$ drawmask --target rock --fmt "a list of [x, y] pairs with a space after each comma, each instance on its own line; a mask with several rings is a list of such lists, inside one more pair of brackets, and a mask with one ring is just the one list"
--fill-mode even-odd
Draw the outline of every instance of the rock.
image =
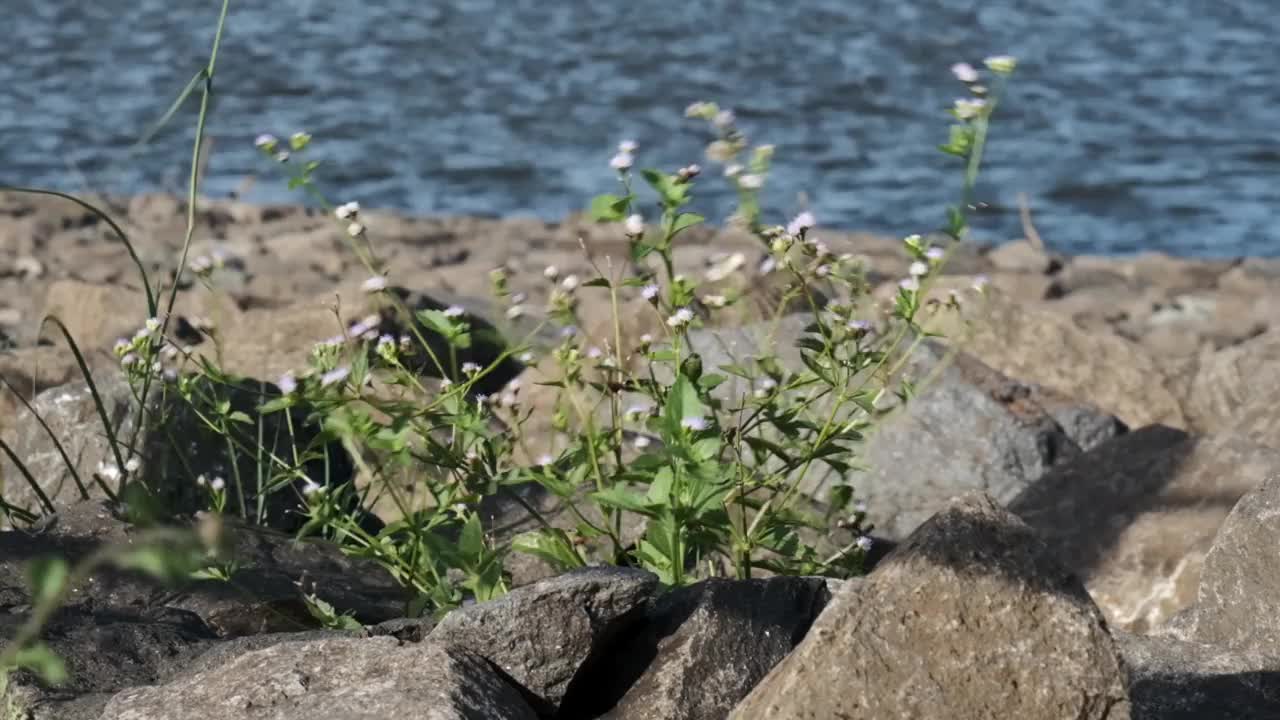
[[631, 569], [598, 567], [578, 570], [512, 591], [503, 598], [454, 610], [444, 618], [428, 636], [429, 643], [459, 645], [479, 654], [523, 686], [536, 700], [535, 711], [545, 714], [554, 712], [581, 667], [588, 663], [638, 620], [645, 604], [657, 585], [656, 575]]
[[996, 269], [1004, 271], [1043, 274], [1051, 273], [1062, 267], [1062, 261], [1048, 253], [1042, 248], [1025, 239], [1021, 239], [999, 245], [988, 252], [985, 257]]
[[[217, 385], [206, 379], [193, 384], [195, 398], [228, 400], [232, 410], [247, 414], [250, 424], [231, 424], [239, 452], [235, 458], [228, 457], [227, 438], [211, 430], [174, 388], [157, 382], [150, 392], [149, 425], [138, 429], [139, 412], [134, 392], [121, 375], [99, 376], [95, 382], [120, 448], [139, 431], [141, 467], [137, 478], [149, 491], [146, 504], [140, 495], [130, 498], [138, 510], [162, 516], [193, 513], [206, 507], [208, 498], [192, 476], [225, 477], [229, 488], [229, 512], [236, 515], [242, 508], [234, 482], [233, 462], [238, 465], [241, 478], [257, 479], [261, 458], [254, 452], [260, 423], [264, 438], [271, 438], [270, 452], [277, 458], [293, 457], [295, 446], [300, 454], [313, 453], [302, 469], [314, 482], [339, 485], [353, 477], [351, 458], [336, 442], [322, 445], [308, 409], [299, 406], [290, 410], [293, 431], [283, 412], [262, 414], [257, 407], [280, 393], [275, 386], [241, 378], [232, 386]], [[67, 453], [66, 460], [45, 429], [24, 411], [5, 438], [56, 507], [82, 496], [76, 478], [90, 497], [101, 493], [93, 478], [101, 462], [118, 463], [87, 384], [78, 383], [43, 392], [32, 404]], [[287, 489], [272, 492], [263, 507], [262, 523], [292, 532], [301, 526], [303, 517], [296, 511], [301, 495]], [[11, 480], [4, 486], [5, 501], [24, 510], [39, 510], [38, 496], [15, 465], [6, 457], [0, 459], [0, 476]], [[256, 509], [256, 486], [246, 487], [244, 509]], [[375, 533], [376, 521], [365, 518]], [[121, 448], [121, 456], [128, 460], [127, 450]], [[71, 458], [75, 473], [66, 465]]]
[[[208, 631], [221, 638], [273, 632], [307, 630], [317, 626], [301, 597], [305, 591], [370, 625], [402, 616], [409, 596], [387, 571], [373, 561], [348, 556], [332, 543], [317, 540], [299, 541], [281, 533], [228, 520], [224, 529], [229, 557], [236, 561], [230, 581], [194, 579], [164, 588], [147, 576], [105, 568], [93, 573], [72, 596], [72, 604], [86, 602], [91, 610], [150, 608], [159, 611], [189, 613]], [[102, 503], [79, 503], [48, 518], [36, 532], [16, 531], [0, 533], [0, 606], [23, 606], [27, 601], [23, 562], [40, 554], [55, 554], [74, 561], [104, 545], [135, 543], [139, 532], [111, 515]]]
[[1085, 332], [1069, 319], [1048, 311], [1022, 305], [991, 291], [985, 298], [969, 301], [964, 317], [970, 323], [968, 332], [953, 321], [941, 323], [949, 340], [997, 371], [1026, 383], [1042, 385], [1069, 397], [1111, 412], [1132, 428], [1161, 422], [1178, 428], [1186, 426], [1180, 399], [1160, 366], [1134, 343], [1104, 332]]
[[1280, 258], [1245, 258], [1237, 265], [1219, 276], [1217, 285], [1219, 289], [1248, 296], [1269, 296], [1274, 297], [1280, 293]]
[[1204, 717], [1225, 720], [1252, 720], [1257, 718], [1280, 717], [1280, 665], [1275, 658], [1255, 653], [1237, 653], [1209, 645], [1172, 639], [1136, 636], [1121, 633], [1115, 638], [1130, 672], [1129, 683], [1133, 720], [1199, 720]]
[[[13, 417], [23, 405], [12, 393], [20, 393], [22, 398], [29, 401], [44, 390], [66, 384], [80, 377], [80, 372], [72, 355], [64, 347], [41, 346], [20, 348], [9, 352], [0, 353], [0, 376], [12, 387], [0, 389], [0, 432], [13, 425]], [[114, 363], [114, 358], [108, 359], [106, 353], [86, 354], [86, 360], [92, 368]]]
[[[867, 501], [871, 520], [879, 533], [891, 539], [902, 539], [946, 504], [951, 497], [969, 490], [983, 491], [1006, 503], [1051, 467], [1079, 454], [1080, 450], [1059, 424], [1032, 399], [1032, 390], [1004, 376], [963, 353], [949, 357], [944, 347], [924, 342], [904, 367], [904, 375], [927, 382], [897, 415], [883, 419], [868, 437], [859, 459], [869, 468], [850, 477], [859, 498]], [[812, 487], [807, 477], [803, 487], [823, 499], [826, 488]]]
[[595, 717], [609, 705], [582, 707], [581, 694], [603, 701], [617, 700], [616, 690], [626, 691], [614, 707], [600, 717], [610, 720], [720, 720], [800, 641], [831, 596], [823, 578], [776, 577], [765, 580], [740, 581], [712, 579], [674, 590], [653, 602], [632, 638], [615, 646], [606, 661], [572, 685], [570, 699], [561, 707], [562, 716]]
[[109, 701], [100, 720], [138, 720], [163, 717], [167, 720], [202, 720], [213, 717], [229, 720], [305, 718], [312, 720], [384, 720], [388, 718], [431, 720], [536, 720], [537, 714], [524, 702], [518, 690], [503, 680], [481, 657], [465, 649], [430, 643], [402, 645], [390, 638], [330, 639], [276, 644], [268, 648], [247, 652], [214, 668], [186, 675], [161, 686], [135, 688], [121, 692]]
[[1207, 431], [1221, 430], [1231, 426], [1247, 402], [1256, 396], [1280, 393], [1280, 366], [1274, 360], [1280, 356], [1280, 331], [1272, 331], [1235, 346], [1203, 355], [1189, 378], [1185, 394], [1186, 413], [1195, 428]]
[[1205, 560], [1198, 594], [1193, 640], [1222, 645], [1230, 649], [1274, 653], [1280, 648], [1280, 555], [1275, 551], [1280, 538], [1280, 473], [1274, 475], [1240, 499], [1223, 523]]
[[930, 519], [884, 561], [857, 592], [839, 591], [797, 648], [760, 683], [729, 717], [741, 720], [770, 717], [827, 719], [844, 717], [993, 718], [1129, 718], [1124, 666], [1100, 614], [1077, 579], [1057, 562], [1033, 531], [987, 496], [971, 493]]
[[1273, 391], [1260, 393], [1245, 401], [1229, 431], [1231, 433], [1269, 447], [1280, 449], [1280, 387]]
[[1149, 632], [1194, 602], [1206, 556], [1221, 525], [1238, 499], [1273, 474], [1280, 473], [1280, 452], [1231, 436], [1193, 436], [1165, 426], [1150, 426], [1113, 439], [1090, 452], [1055, 466], [1012, 501], [1008, 507], [1039, 533], [1064, 564], [1080, 575], [1111, 625], [1137, 632]]

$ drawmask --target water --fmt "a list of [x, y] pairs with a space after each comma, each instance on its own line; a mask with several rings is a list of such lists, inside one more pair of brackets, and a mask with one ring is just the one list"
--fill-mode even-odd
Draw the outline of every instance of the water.
[[[932, 148], [946, 136], [945, 106], [962, 91], [946, 70], [952, 62], [1008, 52], [1023, 62], [999, 120], [980, 197], [992, 206], [976, 223], [981, 238], [994, 241], [1020, 236], [1016, 193], [1028, 193], [1039, 232], [1051, 246], [1066, 252], [1123, 253], [1156, 249], [1180, 255], [1280, 255], [1275, 216], [1280, 206], [1280, 18], [1270, 0], [1189, 0], [1158, 4], [1121, 0], [1027, 0], [975, 3], [964, 0], [629, 0], [381, 0], [375, 4], [332, 0], [281, 0], [269, 3], [234, 3], [218, 68], [218, 98], [209, 130], [215, 141], [206, 184], [210, 194], [232, 193], [248, 175], [260, 175], [245, 197], [266, 201], [299, 200], [250, 146], [256, 133], [308, 130], [316, 136], [323, 186], [337, 199], [426, 213], [560, 217], [614, 186], [607, 162], [617, 141], [632, 137], [642, 145], [640, 161], [671, 169], [700, 158], [704, 130], [681, 116], [687, 103], [705, 98], [733, 106], [751, 138], [779, 147], [767, 194], [778, 219], [808, 205], [824, 224], [903, 234], [937, 227], [960, 182], [955, 163]], [[184, 186], [195, 103], [136, 157], [127, 150], [189, 80], [207, 54], [219, 3], [148, 0], [3, 0], [9, 30], [0, 49], [0, 182], [125, 193]], [[714, 177], [696, 206], [721, 219], [732, 206], [722, 180]]]

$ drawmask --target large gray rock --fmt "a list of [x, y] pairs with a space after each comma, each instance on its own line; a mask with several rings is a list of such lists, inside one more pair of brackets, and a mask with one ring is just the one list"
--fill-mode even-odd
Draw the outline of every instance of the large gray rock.
[[1170, 427], [1151, 426], [1114, 439], [1052, 469], [1010, 503], [1010, 509], [1041, 534], [1063, 563], [1082, 576], [1088, 589], [1112, 625], [1138, 632], [1149, 632], [1194, 602], [1206, 556], [1222, 523], [1238, 499], [1273, 474], [1280, 473], [1280, 452], [1233, 436], [1191, 436]]
[[[1025, 384], [1007, 377], [964, 353], [950, 353], [941, 344], [926, 342], [917, 346], [900, 373], [921, 384], [916, 395], [899, 411], [880, 421], [861, 447], [855, 448], [858, 463], [868, 469], [845, 476], [821, 463], [814, 463], [800, 482], [801, 490], [824, 502], [835, 484], [846, 481], [853, 485], [858, 498], [867, 501], [870, 519], [879, 534], [891, 539], [902, 539], [955, 494], [980, 489], [1005, 503], [1052, 466], [1080, 453], [1080, 442], [1093, 446], [1125, 430], [1115, 417], [1085, 403], [1072, 401], [1049, 389]], [[785, 370], [796, 372], [804, 370], [798, 343], [810, 318], [786, 315], [778, 323], [690, 332], [689, 343], [701, 356], [707, 372], [729, 363], [750, 367], [750, 357], [774, 353]], [[715, 392], [722, 398], [734, 400], [752, 392], [746, 380], [731, 376]], [[809, 410], [819, 425], [830, 415], [830, 405], [820, 402]], [[851, 417], [855, 409], [851, 403], [836, 414], [837, 421]]]
[[1220, 720], [1246, 720], [1280, 717], [1280, 663], [1274, 658], [1254, 652], [1231, 652], [1215, 646], [1163, 637], [1135, 636], [1121, 633], [1115, 638], [1129, 669], [1129, 682], [1133, 720], [1200, 720], [1205, 717]]
[[1280, 365], [1275, 361], [1280, 355], [1280, 332], [1274, 330], [1235, 346], [1202, 354], [1187, 382], [1185, 393], [1187, 413], [1195, 427], [1208, 430], [1219, 430], [1229, 428], [1237, 422], [1242, 409], [1252, 400], [1261, 396], [1274, 396], [1280, 392]]
[[735, 710], [730, 718], [810, 718], [913, 717], [926, 718], [1118, 719], [1130, 717], [1124, 667], [1100, 613], [1076, 578], [1057, 562], [1033, 531], [989, 497], [976, 493], [960, 498], [921, 527], [872, 573], [860, 589], [838, 593], [801, 643]]
[[777, 577], [765, 580], [737, 581], [714, 579], [676, 590], [658, 599], [647, 612], [645, 621], [632, 641], [617, 646], [598, 670], [601, 682], [584, 681], [574, 688], [586, 685], [604, 689], [631, 680], [632, 665], [640, 674], [613, 709], [601, 717], [611, 720], [720, 720], [797, 645], [830, 598], [826, 581], [820, 578]]
[[185, 675], [164, 685], [126, 690], [111, 698], [100, 720], [204, 720], [211, 717], [226, 720], [382, 720], [390, 718], [409, 720], [536, 720], [537, 714], [524, 702], [518, 689], [505, 682], [481, 656], [462, 648], [430, 643], [404, 645], [386, 637], [365, 639], [338, 638], [281, 643], [240, 655], [214, 667]]
[[657, 586], [657, 577], [644, 571], [607, 567], [594, 567], [574, 571], [515, 590], [502, 598], [454, 610], [428, 635], [428, 642], [463, 646], [479, 654], [526, 688], [537, 701], [540, 714], [554, 713], [578, 671], [640, 618], [646, 603]]
[[1034, 401], [1030, 388], [1004, 376], [963, 353], [948, 356], [939, 345], [922, 344], [904, 370], [911, 378], [929, 383], [898, 412], [881, 421], [868, 438], [860, 459], [869, 469], [850, 478], [860, 497], [868, 502], [870, 517], [878, 532], [892, 539], [903, 538], [946, 504], [951, 497], [972, 490], [982, 491], [1006, 503], [1052, 467], [1079, 455], [1080, 448], [1046, 410]]
[[1205, 560], [1196, 606], [1193, 639], [1202, 642], [1219, 644], [1231, 649], [1248, 650], [1280, 654], [1280, 554], [1276, 551], [1280, 542], [1280, 474], [1276, 474], [1241, 498], [1223, 523]]
[[[306, 407], [292, 409], [292, 432], [283, 412], [260, 414], [256, 407], [279, 394], [277, 387], [241, 378], [234, 387], [216, 386], [207, 380], [197, 383], [197, 394], [229, 400], [232, 411], [244, 412], [252, 424], [230, 424], [239, 450], [231, 457], [227, 438], [211, 430], [187, 402], [176, 396], [176, 389], [158, 382], [151, 386], [146, 424], [141, 428], [135, 392], [118, 372], [100, 374], [95, 382], [122, 457], [129, 459], [128, 443], [136, 437], [141, 466], [136, 478], [151, 492], [132, 496], [136, 511], [160, 517], [192, 513], [208, 507], [207, 493], [194, 482], [197, 476], [225, 478], [228, 488], [228, 514], [241, 511], [235, 467], [251, 486], [259, 475], [259, 465], [267, 461], [249, 449], [258, 447], [259, 423], [264, 437], [272, 440], [266, 449], [280, 459], [292, 457], [295, 446], [300, 454], [312, 454], [302, 469], [317, 482], [339, 484], [350, 479], [355, 469], [347, 453], [336, 443], [322, 444]], [[81, 493], [74, 480], [77, 475], [91, 498], [103, 496], [93, 477], [102, 462], [117, 464], [112, 445], [87, 384], [77, 383], [45, 391], [34, 399], [33, 408], [49, 427], [48, 432], [24, 410], [5, 434], [6, 440], [56, 508], [80, 500]], [[268, 496], [261, 523], [289, 531], [299, 528], [305, 518], [297, 511], [302, 495], [287, 487]], [[36, 492], [6, 455], [0, 458], [0, 476], [5, 502], [39, 514], [41, 509]], [[256, 514], [256, 487], [245, 487], [245, 505], [250, 515]], [[377, 531], [376, 521], [368, 517], [369, 530]], [[50, 434], [60, 442], [67, 458], [59, 451]], [[118, 483], [108, 480], [106, 484], [115, 492]]]

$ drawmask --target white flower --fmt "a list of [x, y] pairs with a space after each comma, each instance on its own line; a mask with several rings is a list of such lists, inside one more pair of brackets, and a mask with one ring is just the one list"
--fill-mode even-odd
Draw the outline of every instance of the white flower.
[[125, 466], [125, 470], [130, 473], [134, 473], [138, 471], [141, 465], [141, 462], [139, 458], [135, 456], [126, 461]]
[[1018, 61], [1013, 56], [1005, 55], [990, 56], [984, 60], [984, 64], [992, 71], [1001, 74], [1011, 74], [1015, 69]]
[[989, 284], [989, 279], [984, 274], [979, 276], [975, 277], [972, 285], [973, 289], [979, 292], [984, 292]]
[[742, 165], [736, 163], [725, 166], [724, 173], [725, 177], [733, 178], [741, 174], [744, 169]]
[[867, 536], [861, 536], [854, 541], [856, 547], [863, 552], [869, 552], [873, 545], [873, 541], [871, 537]]
[[627, 217], [624, 224], [627, 234], [634, 236], [639, 236], [643, 234], [645, 229], [644, 221], [642, 216], [638, 214], [633, 214]]
[[971, 119], [978, 116], [986, 104], [984, 100], [971, 98], [961, 98], [954, 101], [954, 111], [957, 117], [962, 120]]
[[207, 485], [208, 481], [205, 475], [201, 474], [195, 480], [195, 482], [198, 486], [203, 487]]
[[693, 431], [704, 431], [708, 426], [707, 420], [703, 417], [697, 416], [683, 417], [680, 423], [683, 428]]
[[338, 219], [347, 220], [354, 218], [360, 212], [360, 206], [358, 202], [353, 201], [340, 205], [335, 209], [334, 214]]
[[854, 505], [854, 510], [856, 513], [863, 514], [867, 513], [867, 506], [865, 501], [859, 501]]
[[619, 152], [610, 159], [610, 167], [618, 171], [625, 171], [631, 168], [634, 162], [633, 156], [629, 153]]
[[943, 248], [937, 247], [931, 247], [925, 252], [925, 256], [930, 260], [935, 262], [939, 261], [945, 257], [946, 252]]
[[765, 275], [773, 272], [777, 267], [777, 263], [775, 259], [771, 257], [766, 257], [761, 263], [758, 270], [760, 274]]
[[718, 295], [707, 295], [702, 298], [703, 303], [710, 307], [721, 308], [727, 304], [727, 300], [725, 296], [716, 294]]
[[738, 180], [739, 186], [745, 189], [752, 190], [758, 190], [764, 185], [764, 178], [761, 174], [750, 173], [739, 176]]
[[464, 362], [461, 367], [462, 372], [468, 375], [478, 373], [481, 369], [477, 363], [471, 362]]
[[97, 474], [110, 483], [116, 481], [121, 478], [121, 470], [113, 463], [109, 463], [104, 461], [100, 461], [97, 467]]
[[280, 151], [273, 156], [275, 160], [280, 163], [284, 163], [288, 162], [291, 156], [288, 151]]
[[872, 330], [872, 325], [869, 320], [857, 319], [847, 321], [846, 326], [848, 329], [860, 332], [866, 332]]
[[443, 311], [443, 315], [447, 317], [454, 318], [462, 316], [465, 312], [462, 307], [455, 305], [451, 305]]
[[295, 377], [290, 373], [286, 373], [280, 377], [277, 384], [281, 391], [285, 395], [289, 395], [296, 391], [297, 387], [297, 383]]
[[914, 276], [900, 280], [899, 285], [901, 288], [910, 292], [914, 292], [919, 290], [920, 286], [918, 279]]
[[650, 284], [643, 287], [641, 293], [644, 299], [651, 302], [656, 300], [659, 294], [660, 290], [659, 286], [655, 284]]
[[519, 356], [518, 359], [521, 363], [525, 365], [529, 365], [534, 362], [535, 358], [532, 352], [528, 352], [526, 351]]
[[254, 143], [257, 148], [265, 150], [269, 152], [273, 149], [278, 142], [278, 139], [274, 136], [268, 133], [264, 133], [257, 136]]
[[818, 277], [826, 277], [830, 272], [830, 265], [823, 264], [816, 268], [815, 273]]
[[225, 487], [225, 480], [221, 477], [215, 477], [209, 484], [210, 488], [216, 492], [221, 492]]
[[914, 277], [920, 277], [928, 274], [929, 270], [929, 266], [925, 262], [915, 261], [909, 267], [909, 274]]
[[320, 380], [320, 385], [326, 387], [343, 381], [350, 375], [350, 369], [344, 366], [340, 366], [323, 374]]
[[365, 228], [360, 222], [351, 222], [347, 228], [347, 232], [352, 238], [361, 236], [365, 232]]
[[302, 489], [302, 494], [308, 497], [312, 496], [319, 492], [323, 489], [322, 486], [310, 479], [307, 479]]
[[579, 276], [571, 274], [564, 278], [561, 283], [561, 287], [567, 292], [571, 292], [577, 288], [580, 282]]
[[788, 224], [786, 230], [788, 234], [794, 235], [798, 235], [816, 225], [816, 221], [812, 213], [806, 211], [799, 214]]
[[364, 293], [376, 293], [385, 290], [387, 286], [387, 280], [385, 276], [378, 275], [369, 278], [362, 283], [361, 288]]
[[694, 316], [692, 311], [688, 308], [680, 308], [671, 316], [667, 320], [667, 324], [672, 327], [680, 327], [692, 321]]
[[549, 265], [544, 269], [543, 273], [544, 277], [550, 280], [554, 280], [558, 277], [559, 273], [559, 269], [553, 265]]
[[636, 436], [633, 441], [633, 446], [639, 450], [643, 450], [651, 445], [651, 441], [649, 437], [645, 436]]
[[589, 349], [587, 353], [587, 357], [591, 359], [598, 359], [602, 357], [603, 353], [601, 349], [593, 346]]
[[726, 129], [730, 127], [735, 123], [736, 117], [732, 110], [725, 109], [720, 111], [711, 119], [714, 126], [720, 129]]
[[453, 385], [453, 381], [447, 378], [445, 378], [440, 380], [439, 386], [441, 390], [446, 390]]
[[645, 333], [640, 336], [639, 340], [641, 344], [646, 346], [651, 344], [653, 341], [653, 337], [650, 333]]
[[950, 69], [953, 75], [960, 81], [964, 83], [973, 83], [979, 80], [978, 72], [968, 63], [961, 62], [952, 65]]
[[524, 310], [523, 306], [518, 304], [510, 307], [506, 312], [506, 317], [509, 319], [516, 319], [520, 317], [524, 314]]
[[624, 140], [618, 144], [618, 151], [622, 153], [633, 154], [638, 150], [638, 144], [632, 140]]
[[132, 353], [126, 353], [121, 359], [121, 365], [126, 367], [130, 366], [134, 364], [138, 361], [138, 357]]
[[540, 466], [548, 466], [554, 464], [554, 458], [549, 454], [543, 454], [538, 458], [537, 463]]

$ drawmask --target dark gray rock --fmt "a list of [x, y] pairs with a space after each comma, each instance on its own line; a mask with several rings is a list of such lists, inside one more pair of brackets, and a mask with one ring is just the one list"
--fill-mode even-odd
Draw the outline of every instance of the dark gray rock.
[[503, 680], [481, 656], [462, 648], [430, 643], [403, 645], [391, 638], [350, 639], [337, 638], [297, 642], [286, 642], [240, 654], [216, 666], [184, 675], [164, 685], [126, 690], [111, 698], [100, 720], [142, 720], [149, 717], [170, 720], [262, 720], [385, 720], [392, 717], [407, 720], [537, 720], [537, 714], [524, 702], [518, 689]]
[[1049, 471], [1010, 503], [1009, 508], [1040, 533], [1062, 562], [1080, 575], [1112, 625], [1136, 632], [1150, 632], [1195, 601], [1205, 557], [1230, 509], [1240, 497], [1280, 470], [1280, 452], [1234, 436], [1194, 436], [1165, 426], [1150, 426], [1116, 438]]
[[[673, 591], [653, 603], [634, 639], [616, 646], [594, 677], [585, 677], [571, 688], [571, 696], [579, 690], [604, 696], [610, 686], [629, 681], [632, 669], [640, 673], [615, 707], [602, 717], [612, 720], [718, 720], [725, 717], [760, 680], [798, 644], [831, 596], [823, 578], [776, 577], [771, 579], [740, 581], [713, 579]], [[567, 700], [562, 712], [570, 708]]]
[[[952, 497], [971, 490], [980, 490], [1006, 503], [1053, 466], [1080, 454], [1080, 448], [1046, 410], [1034, 401], [1032, 388], [1010, 379], [961, 352], [949, 357], [941, 346], [923, 342], [905, 367], [904, 373], [925, 386], [903, 408], [882, 421], [866, 441], [861, 460], [868, 470], [850, 477], [859, 498], [865, 499], [877, 532], [892, 539], [904, 538]], [[821, 498], [825, 488], [817, 487], [814, 492]]]
[[535, 709], [544, 714], [553, 714], [580, 668], [598, 655], [640, 618], [646, 603], [657, 586], [657, 577], [647, 572], [620, 568], [597, 567], [577, 570], [512, 591], [503, 598], [454, 610], [429, 634], [427, 642], [463, 646], [484, 657], [530, 692], [537, 699]]
[[[225, 478], [228, 489], [228, 514], [237, 514], [241, 508], [235, 470], [254, 483], [263, 457], [244, 449], [230, 457], [227, 438], [209, 429], [188, 403], [177, 397], [175, 388], [158, 382], [151, 387], [146, 426], [140, 428], [138, 406], [133, 390], [119, 373], [107, 373], [94, 379], [123, 458], [128, 461], [130, 442], [138, 436], [140, 468], [136, 478], [147, 491], [128, 494], [133, 513], [152, 518], [188, 515], [208, 507], [207, 493], [194, 482], [198, 475]], [[6, 440], [57, 508], [82, 498], [73, 478], [77, 475], [91, 497], [103, 496], [93, 478], [101, 463], [116, 464], [116, 455], [86, 383], [77, 383], [45, 391], [31, 403], [75, 466], [74, 475], [48, 433], [25, 410], [7, 427]], [[238, 448], [257, 448], [259, 425], [274, 457], [293, 457], [294, 450], [310, 458], [303, 469], [315, 482], [340, 485], [353, 478], [354, 466], [346, 452], [335, 443], [322, 443], [305, 407], [291, 409], [293, 434], [283, 413], [260, 414], [257, 407], [280, 393], [272, 384], [238, 378], [233, 386], [220, 386], [206, 380], [195, 383], [197, 397], [227, 399], [233, 412], [244, 412], [252, 423], [230, 425]], [[304, 519], [297, 511], [302, 495], [288, 488], [268, 496], [261, 523], [290, 532], [300, 527]], [[5, 477], [4, 500], [13, 506], [40, 513], [37, 495], [6, 455], [0, 458], [0, 477]], [[252, 516], [256, 510], [256, 488], [245, 487], [245, 507]], [[376, 519], [365, 518], [371, 532], [379, 529]], [[118, 483], [109, 479], [106, 484], [115, 491]]]
[[959, 499], [922, 526], [886, 559], [858, 590], [838, 592], [798, 647], [761, 682], [730, 716], [742, 720], [770, 717], [820, 719], [866, 717], [1078, 719], [1129, 718], [1125, 669], [1101, 615], [1078, 580], [1055, 559], [1033, 531], [989, 497], [974, 493]]
[[1233, 650], [1251, 650], [1274, 653], [1280, 646], [1280, 554], [1276, 551], [1280, 543], [1280, 474], [1276, 474], [1241, 498], [1224, 521], [1205, 560], [1197, 598], [1194, 640], [1223, 646]]
[[1115, 639], [1128, 667], [1133, 720], [1200, 720], [1204, 718], [1219, 720], [1246, 720], [1280, 717], [1280, 663], [1273, 657], [1252, 653], [1231, 652], [1214, 646], [1168, 638], [1147, 637], [1119, 634]]

